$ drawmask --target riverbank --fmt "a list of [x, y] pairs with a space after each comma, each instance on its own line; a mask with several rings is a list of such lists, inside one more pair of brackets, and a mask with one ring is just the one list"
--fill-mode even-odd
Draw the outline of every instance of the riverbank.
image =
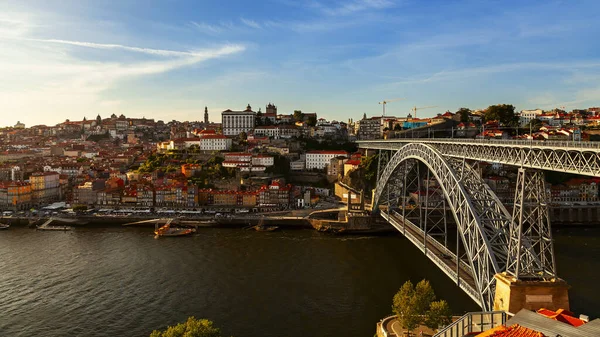
[[[189, 226], [194, 226], [191, 222], [198, 222], [200, 227], [244, 227], [258, 224], [261, 219], [264, 219], [265, 224], [276, 224], [281, 227], [296, 228], [312, 228], [308, 220], [300, 217], [287, 217], [275, 216], [267, 217], [246, 215], [244, 216], [223, 216], [219, 217], [211, 216], [179, 217], [173, 217], [175, 221], [188, 222]], [[59, 216], [53, 216], [56, 222], [60, 223], [62, 218], [72, 226], [87, 226], [92, 227], [97, 226], [101, 227], [120, 226], [149, 227], [154, 227], [156, 222], [151, 220], [156, 219], [167, 218], [168, 217], [146, 216], [78, 216], [73, 217]], [[52, 217], [47, 216], [37, 218], [21, 217], [0, 218], [0, 222], [10, 223], [11, 226], [28, 226], [33, 223], [40, 224]]]

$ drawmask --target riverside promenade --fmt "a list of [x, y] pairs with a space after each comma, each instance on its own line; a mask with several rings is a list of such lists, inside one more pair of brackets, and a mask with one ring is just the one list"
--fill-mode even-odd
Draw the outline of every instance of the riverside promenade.
[[[376, 324], [376, 335], [379, 337], [396, 337], [407, 336], [407, 332], [402, 327], [400, 323], [397, 319], [395, 315], [391, 315], [386, 317]], [[422, 325], [411, 331], [411, 336], [420, 337], [418, 336], [429, 337], [434, 336], [437, 332], [423, 325]], [[453, 322], [462, 316], [453, 316], [452, 319]]]

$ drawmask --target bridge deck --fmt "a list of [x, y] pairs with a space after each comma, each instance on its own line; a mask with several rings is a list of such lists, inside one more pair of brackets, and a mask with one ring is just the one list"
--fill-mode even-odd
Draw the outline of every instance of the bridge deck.
[[448, 143], [464, 145], [485, 146], [529, 148], [532, 147], [546, 149], [575, 150], [596, 152], [600, 152], [600, 142], [562, 141], [556, 141], [550, 140], [546, 141], [534, 140], [488, 139], [454, 138], [397, 138], [399, 139], [377, 140], [366, 140], [358, 141], [360, 148], [371, 148], [382, 149], [385, 147], [393, 146], [393, 144], [400, 145], [414, 142], [435, 144]]
[[445, 247], [431, 236], [427, 236], [424, 244], [424, 231], [408, 220], [403, 221], [401, 215], [397, 212], [393, 211], [391, 216], [383, 211], [380, 214], [404, 235], [447, 275], [477, 303], [481, 306], [481, 300], [472, 272], [471, 267], [463, 261], [460, 262], [460, 269], [457, 274], [457, 261], [456, 254]]
[[449, 157], [502, 164], [521, 167], [592, 176], [600, 176], [600, 142], [550, 141], [516, 140], [461, 139], [445, 138], [426, 138], [420, 139], [367, 140], [358, 142], [360, 148], [368, 149], [396, 151], [411, 143], [423, 144], [434, 148], [445, 157]]

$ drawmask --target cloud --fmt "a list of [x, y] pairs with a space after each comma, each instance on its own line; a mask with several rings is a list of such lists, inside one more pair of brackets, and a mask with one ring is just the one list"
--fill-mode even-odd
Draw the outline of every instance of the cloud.
[[[54, 123], [61, 119], [100, 113], [119, 112], [122, 106], [127, 106], [127, 100], [123, 100], [120, 95], [116, 98], [104, 93], [116, 87], [120, 81], [138, 77], [159, 74], [239, 53], [245, 50], [245, 46], [234, 44], [192, 51], [176, 51], [125, 46], [116, 44], [102, 44], [80, 41], [27, 39], [22, 43], [24, 39], [5, 39], [11, 48], [0, 56], [0, 71], [3, 75], [3, 80], [0, 84], [0, 99], [3, 113], [19, 115], [27, 124]], [[57, 48], [39, 48], [47, 44], [51, 45], [62, 44], [105, 50], [123, 50], [169, 58], [152, 61], [108, 62], [90, 61], [78, 58]]]
[[190, 24], [195, 28], [200, 31], [204, 33], [213, 34], [217, 34], [223, 32], [224, 28], [226, 28], [221, 25], [213, 25], [201, 22], [199, 22], [191, 21]]
[[96, 49], [117, 49], [148, 54], [150, 55], [163, 56], [174, 56], [178, 57], [185, 56], [195, 56], [199, 55], [193, 52], [165, 50], [159, 49], [144, 48], [128, 46], [117, 44], [104, 44], [89, 42], [74, 41], [54, 39], [23, 39], [29, 41], [46, 43], [71, 45], [75, 46], [91, 48]]
[[340, 16], [349, 15], [367, 10], [377, 10], [384, 9], [396, 6], [395, 2], [388, 0], [354, 0], [352, 1], [343, 1], [337, 4], [337, 6], [327, 6], [319, 2], [312, 2], [308, 5], [312, 8], [316, 9], [322, 13], [326, 15], [333, 16]]
[[476, 67], [448, 70], [443, 70], [433, 73], [416, 76], [400, 81], [394, 82], [388, 84], [405, 84], [422, 83], [444, 81], [489, 74], [502, 73], [526, 70], [548, 70], [570, 72], [579, 69], [585, 69], [600, 68], [600, 62], [592, 61], [586, 61], [582, 62], [567, 62], [563, 63], [559, 62], [553, 63], [531, 62], [513, 63]]
[[259, 29], [261, 28], [261, 25], [258, 23], [256, 21], [243, 18], [240, 18], [241, 22], [247, 26], [252, 28]]

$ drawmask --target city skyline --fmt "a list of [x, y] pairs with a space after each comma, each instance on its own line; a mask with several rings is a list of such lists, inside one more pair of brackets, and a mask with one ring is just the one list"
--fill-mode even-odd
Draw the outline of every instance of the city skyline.
[[272, 0], [255, 3], [232, 1], [225, 7], [216, 2], [179, 1], [175, 3], [152, 1], [141, 7], [134, 2], [100, 3], [92, 1], [31, 2], [7, 1], [0, 5], [0, 74], [4, 79], [0, 85], [0, 98], [4, 127], [22, 121], [28, 126], [39, 124], [53, 125], [68, 119], [107, 117], [112, 114], [168, 120], [201, 120], [205, 105], [209, 107], [210, 121], [220, 121], [220, 112], [226, 109], [243, 109], [249, 102], [256, 112], [269, 102], [276, 103], [280, 113], [291, 113], [295, 109], [314, 112], [328, 119], [344, 120], [382, 113], [378, 101], [403, 97], [407, 99], [386, 106], [386, 115], [406, 116], [412, 106], [439, 106], [418, 115], [427, 116], [461, 107], [482, 108], [499, 103], [514, 104], [518, 110], [564, 106], [568, 109], [598, 105], [600, 98], [600, 60], [597, 56], [599, 47], [592, 42], [600, 29], [592, 24], [600, 5], [593, 1], [565, 2], [557, 1], [534, 4], [515, 2], [457, 2], [429, 1], [425, 3], [383, 0], [323, 1], [303, 1]]

